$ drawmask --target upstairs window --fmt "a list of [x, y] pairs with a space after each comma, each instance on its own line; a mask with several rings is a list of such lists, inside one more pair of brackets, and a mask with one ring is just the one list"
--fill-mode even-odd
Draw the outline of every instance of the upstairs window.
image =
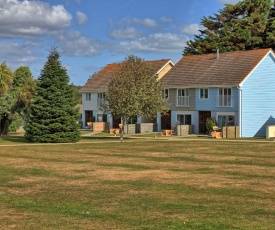
[[86, 93], [86, 101], [91, 101], [91, 93]]
[[105, 93], [98, 93], [97, 96], [97, 105], [98, 107], [102, 107], [105, 101]]
[[201, 88], [199, 94], [200, 95], [200, 99], [208, 99], [208, 88]]
[[189, 96], [189, 90], [187, 89], [178, 89], [178, 96], [181, 97]]
[[177, 106], [189, 107], [189, 89], [178, 89], [177, 92]]
[[231, 95], [232, 91], [231, 88], [219, 88], [218, 102], [218, 106], [221, 107], [232, 107], [232, 93]]
[[165, 99], [169, 99], [169, 89], [164, 89], [163, 92], [163, 98]]

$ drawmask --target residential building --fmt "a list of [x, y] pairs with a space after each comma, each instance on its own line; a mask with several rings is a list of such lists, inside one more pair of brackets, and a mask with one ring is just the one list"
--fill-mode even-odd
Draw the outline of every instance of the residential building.
[[[94, 121], [97, 122], [109, 122], [109, 127], [117, 128], [121, 122], [121, 118], [113, 118], [112, 115], [105, 112], [101, 110], [101, 106], [105, 99], [105, 93], [108, 89], [108, 85], [110, 81], [113, 72], [118, 68], [119, 64], [115, 63], [116, 64], [109, 64], [106, 66], [90, 79], [88, 81], [80, 90], [82, 94], [82, 100], [83, 110], [82, 114], [83, 127], [87, 126], [88, 122]], [[146, 61], [149, 65], [153, 67], [158, 78], [161, 79], [175, 64], [169, 59], [158, 60]], [[132, 118], [132, 123], [136, 123], [149, 122], [149, 120], [143, 117]]]
[[198, 134], [207, 132], [205, 125], [206, 119], [210, 117], [215, 118], [220, 128], [224, 126], [239, 126], [239, 137], [249, 137], [266, 136], [266, 125], [275, 125], [275, 57], [274, 52], [270, 49], [260, 49], [256, 50], [231, 52], [200, 55], [184, 56], [179, 61], [161, 80], [167, 93], [167, 99], [170, 106], [170, 110], [167, 117], [162, 117], [162, 123], [166, 122], [166, 126], [171, 128], [178, 124], [194, 125], [194, 133]]

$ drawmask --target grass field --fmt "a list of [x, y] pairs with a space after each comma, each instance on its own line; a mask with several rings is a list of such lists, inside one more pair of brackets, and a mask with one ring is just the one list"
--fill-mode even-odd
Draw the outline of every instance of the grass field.
[[179, 138], [170, 139], [154, 138], [125, 139], [122, 143], [118, 139], [93, 137], [82, 139], [83, 143], [56, 145], [26, 145], [22, 137], [0, 138], [0, 229], [18, 229], [22, 230], [39, 229], [163, 229], [270, 229], [275, 229], [275, 142], [253, 141], [249, 142], [205, 139]]

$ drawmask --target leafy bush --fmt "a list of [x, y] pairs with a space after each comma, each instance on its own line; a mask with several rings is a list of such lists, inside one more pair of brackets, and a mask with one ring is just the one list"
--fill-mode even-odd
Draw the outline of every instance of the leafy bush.
[[208, 118], [206, 121], [205, 126], [206, 124], [206, 130], [207, 128], [208, 132], [211, 132], [212, 131], [214, 126], [217, 126], [217, 123], [215, 118]]
[[12, 121], [10, 125], [9, 126], [8, 130], [9, 134], [11, 132], [15, 132], [19, 129], [22, 124], [23, 120], [20, 118], [17, 119]]

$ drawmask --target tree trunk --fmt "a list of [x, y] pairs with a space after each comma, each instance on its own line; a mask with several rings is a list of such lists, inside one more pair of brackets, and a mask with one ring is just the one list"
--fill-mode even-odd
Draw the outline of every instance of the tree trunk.
[[6, 116], [5, 115], [1, 118], [0, 123], [0, 134], [1, 136], [6, 135], [8, 134], [8, 130], [10, 123], [11, 125], [11, 120]]
[[122, 126], [120, 135], [120, 139], [123, 140], [124, 136], [124, 129], [126, 122], [125, 123], [126, 118], [124, 116], [122, 119]]

